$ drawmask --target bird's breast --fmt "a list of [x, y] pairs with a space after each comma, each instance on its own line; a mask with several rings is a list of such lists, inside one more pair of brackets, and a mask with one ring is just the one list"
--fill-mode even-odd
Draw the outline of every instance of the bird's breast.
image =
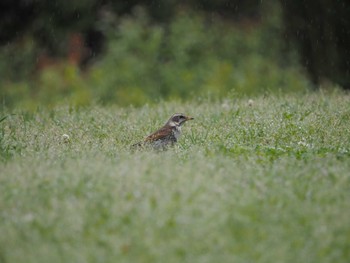
[[175, 126], [175, 128], [173, 130], [173, 134], [176, 140], [178, 140], [178, 139], [181, 135], [181, 127], [179, 126]]

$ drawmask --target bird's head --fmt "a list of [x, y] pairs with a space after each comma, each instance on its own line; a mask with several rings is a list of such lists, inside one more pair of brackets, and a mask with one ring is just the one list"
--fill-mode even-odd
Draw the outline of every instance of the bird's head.
[[193, 120], [195, 118], [187, 116], [181, 113], [177, 113], [173, 115], [172, 115], [168, 121], [167, 124], [171, 126], [180, 126], [185, 123], [185, 122], [189, 120]]

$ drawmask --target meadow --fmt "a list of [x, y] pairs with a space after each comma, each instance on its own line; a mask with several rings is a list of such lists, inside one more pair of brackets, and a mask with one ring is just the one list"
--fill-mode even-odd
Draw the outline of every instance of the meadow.
[[[342, 92], [319, 92], [292, 95], [260, 95], [252, 98], [229, 96], [224, 100], [197, 99], [188, 102], [170, 101], [140, 107], [92, 106], [79, 108], [59, 106], [52, 109], [40, 108], [33, 112], [2, 109], [0, 117], [0, 207], [0, 262], [247, 262], [349, 262], [350, 258], [350, 121], [350, 95]], [[163, 124], [173, 112], [183, 112], [195, 117], [194, 121], [186, 123], [183, 128], [183, 136], [175, 147], [165, 152], [140, 151], [131, 153], [128, 147]], [[69, 139], [62, 137], [69, 134]]]

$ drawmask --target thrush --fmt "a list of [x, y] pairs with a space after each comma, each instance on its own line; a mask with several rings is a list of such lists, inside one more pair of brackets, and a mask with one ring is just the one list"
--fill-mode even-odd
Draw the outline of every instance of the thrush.
[[181, 127], [186, 121], [195, 119], [180, 113], [175, 113], [177, 114], [172, 115], [169, 120], [165, 124], [165, 125], [153, 133], [146, 137], [144, 141], [134, 144], [130, 147], [133, 148], [150, 147], [156, 150], [166, 150], [170, 146], [174, 145], [178, 140], [181, 135]]

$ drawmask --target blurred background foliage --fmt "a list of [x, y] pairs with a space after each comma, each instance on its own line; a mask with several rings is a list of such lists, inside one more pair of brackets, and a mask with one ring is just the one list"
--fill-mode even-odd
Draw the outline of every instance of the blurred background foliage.
[[[314, 7], [301, 1], [256, 1], [220, 0], [216, 1], [200, 0], [177, 1], [173, 0], [140, 0], [122, 1], [100, 0], [40, 0], [3, 0], [0, 4], [0, 92], [2, 106], [33, 108], [43, 105], [50, 106], [65, 103], [82, 106], [94, 103], [128, 105], [141, 105], [164, 99], [189, 99], [205, 97], [221, 98], [234, 94], [252, 96], [263, 93], [302, 91], [328, 83], [333, 83], [349, 89], [349, 37], [349, 5], [344, 1], [325, 1]], [[320, 22], [322, 17], [329, 19]]]

